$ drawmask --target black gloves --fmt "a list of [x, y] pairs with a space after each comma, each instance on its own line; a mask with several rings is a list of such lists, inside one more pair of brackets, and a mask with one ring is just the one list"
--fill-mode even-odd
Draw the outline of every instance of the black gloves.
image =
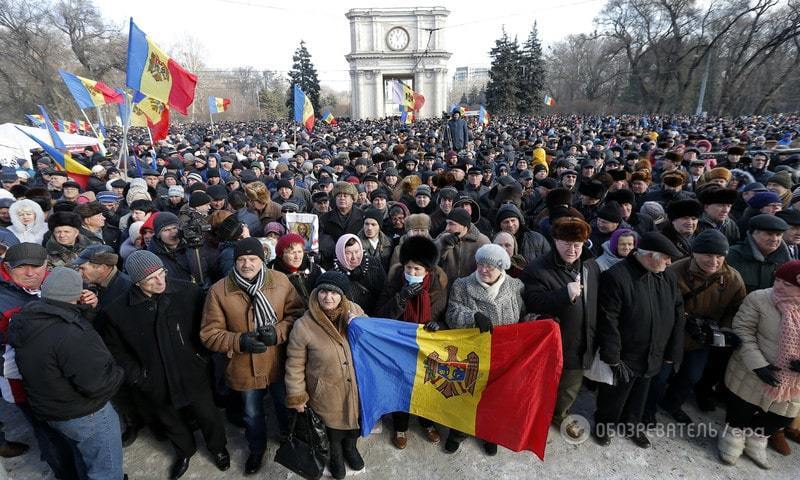
[[442, 241], [446, 247], [447, 246], [452, 247], [456, 245], [460, 242], [460, 238], [458, 234], [452, 233], [450, 233], [442, 237]]
[[419, 295], [422, 291], [423, 287], [423, 283], [416, 283], [414, 284], [409, 284], [405, 286], [400, 290], [399, 294], [399, 298], [402, 303], [404, 303], [413, 298]]
[[258, 328], [258, 340], [267, 346], [272, 346], [277, 344], [277, 333], [273, 325], [265, 325]]
[[699, 324], [689, 319], [686, 323], [686, 331], [693, 340], [703, 345], [710, 345], [713, 340], [713, 331], [707, 323]]
[[487, 316], [480, 312], [474, 312], [474, 319], [476, 326], [482, 334], [487, 332], [492, 333], [493, 327], [491, 320]]
[[240, 349], [242, 352], [257, 353], [262, 353], [267, 350], [267, 346], [261, 341], [259, 341], [258, 336], [255, 332], [244, 332], [240, 338]]
[[761, 381], [773, 387], [776, 387], [780, 385], [780, 382], [775, 373], [781, 369], [773, 365], [768, 365], [768, 366], [767, 366], [752, 370], [758, 377]]
[[790, 361], [790, 368], [792, 371], [800, 373], [800, 359], [795, 359]]
[[441, 329], [441, 325], [439, 322], [435, 321], [429, 321], [423, 326], [424, 330], [431, 332], [435, 332], [440, 330]]
[[622, 383], [629, 383], [633, 377], [633, 372], [624, 362], [620, 361], [618, 364], [610, 366], [614, 375], [615, 385]]
[[735, 349], [736, 349], [742, 344], [740, 337], [734, 333], [729, 331], [721, 331], [725, 338], [725, 347], [729, 347]]

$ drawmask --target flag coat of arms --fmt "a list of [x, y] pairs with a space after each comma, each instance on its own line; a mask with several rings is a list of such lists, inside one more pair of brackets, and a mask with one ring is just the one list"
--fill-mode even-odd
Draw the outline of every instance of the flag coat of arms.
[[562, 367], [562, 352], [559, 326], [549, 319], [494, 328], [493, 334], [481, 333], [476, 329], [462, 329], [428, 332], [420, 325], [393, 320], [361, 317], [353, 320], [347, 328], [360, 395], [361, 432], [365, 437], [383, 414], [398, 411], [414, 414], [515, 451], [530, 450], [543, 460], [548, 432], [554, 409]]
[[60, 75], [68, 89], [74, 98], [80, 109], [91, 108], [107, 104], [117, 104], [124, 102], [124, 97], [116, 91], [102, 82], [83, 78], [63, 70], [59, 70]]
[[189, 106], [193, 103], [197, 81], [197, 76], [187, 71], [173, 59], [163, 52], [145, 33], [136, 26], [131, 17], [128, 50], [128, 55], [126, 73], [126, 85], [134, 90], [167, 104], [183, 115], [187, 115]]
[[227, 98], [222, 98], [209, 96], [208, 99], [209, 112], [213, 114], [217, 113], [221, 113], [226, 112], [231, 102], [231, 100]]

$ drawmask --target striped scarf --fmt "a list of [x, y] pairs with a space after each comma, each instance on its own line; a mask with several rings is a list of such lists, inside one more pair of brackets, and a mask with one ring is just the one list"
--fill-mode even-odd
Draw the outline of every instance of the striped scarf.
[[262, 289], [267, 271], [264, 265], [254, 279], [250, 281], [241, 276], [236, 268], [232, 268], [233, 277], [235, 284], [249, 295], [253, 307], [256, 326], [257, 329], [267, 325], [275, 325], [277, 322], [277, 317], [273, 308]]

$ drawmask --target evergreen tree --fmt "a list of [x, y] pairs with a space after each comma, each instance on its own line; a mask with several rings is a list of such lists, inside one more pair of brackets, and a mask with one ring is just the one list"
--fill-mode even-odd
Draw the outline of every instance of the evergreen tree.
[[468, 102], [470, 105], [474, 105], [479, 103], [479, 91], [477, 86], [473, 85], [470, 90], [467, 99], [468, 97]]
[[321, 114], [320, 109], [320, 84], [317, 76], [317, 72], [311, 60], [311, 56], [306, 47], [305, 42], [301, 40], [300, 45], [296, 50], [293, 56], [293, 65], [292, 69], [289, 73], [289, 79], [290, 83], [287, 95], [286, 105], [289, 109], [290, 118], [293, 118], [294, 93], [293, 89], [293, 85], [298, 84], [301, 89], [310, 99], [317, 117]]
[[535, 21], [521, 52], [521, 63], [520, 86], [521, 93], [519, 109], [520, 113], [527, 114], [537, 113], [541, 111], [543, 106], [544, 89], [546, 72], [541, 43], [538, 37], [538, 27]]
[[489, 74], [490, 79], [487, 85], [485, 94], [488, 108], [493, 114], [513, 114], [517, 112], [520, 99], [520, 50], [516, 39], [512, 42], [503, 28], [502, 37], [496, 41], [496, 45], [490, 52], [492, 62]]

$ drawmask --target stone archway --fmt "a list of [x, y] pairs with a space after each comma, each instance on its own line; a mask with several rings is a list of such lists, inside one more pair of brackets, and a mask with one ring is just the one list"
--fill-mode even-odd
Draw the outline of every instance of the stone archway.
[[386, 88], [387, 82], [395, 79], [403, 80], [416, 91], [425, 96], [426, 101], [419, 115], [420, 118], [440, 115], [447, 107], [447, 63], [452, 53], [445, 51], [443, 26], [450, 12], [442, 7], [418, 7], [414, 8], [352, 9], [345, 14], [350, 21], [351, 53], [345, 56], [350, 65], [351, 91], [351, 116], [355, 119], [380, 118], [398, 113], [398, 106], [391, 101], [391, 92]]

